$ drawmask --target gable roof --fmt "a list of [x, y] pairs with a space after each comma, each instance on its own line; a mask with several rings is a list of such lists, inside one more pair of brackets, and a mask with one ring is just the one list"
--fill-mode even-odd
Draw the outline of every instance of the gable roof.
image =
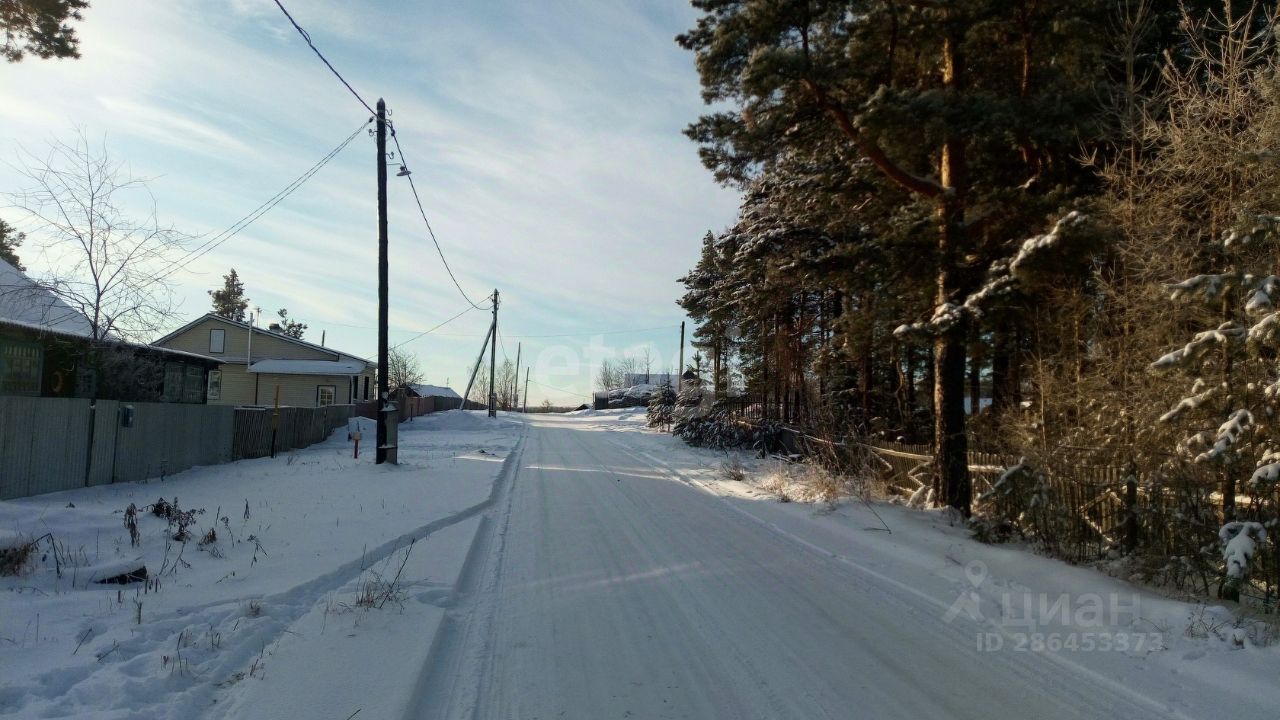
[[[261, 328], [253, 327], [254, 333], [271, 337], [300, 346], [326, 353], [338, 355], [341, 362], [361, 362], [367, 365], [375, 364], [365, 358], [342, 352], [334, 348], [317, 345], [303, 340]], [[252, 327], [248, 323], [234, 320], [212, 313], [206, 313], [171, 332], [153, 341], [153, 345], [162, 343], [177, 337], [193, 327], [207, 320], [214, 320], [235, 327], [248, 330]]]
[[0, 321], [36, 330], [42, 330], [92, 339], [94, 332], [93, 324], [88, 318], [4, 260], [0, 258]]
[[455, 391], [448, 387], [425, 384], [410, 384], [408, 387], [412, 389], [419, 397], [441, 397], [446, 398], [461, 399], [461, 396]]

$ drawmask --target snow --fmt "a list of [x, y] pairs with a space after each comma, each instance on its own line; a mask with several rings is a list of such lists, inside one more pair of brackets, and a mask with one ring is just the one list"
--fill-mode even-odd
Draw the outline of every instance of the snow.
[[1220, 538], [1224, 544], [1223, 554], [1227, 576], [1236, 579], [1247, 577], [1249, 564], [1256, 550], [1256, 543], [1266, 541], [1266, 532], [1262, 524], [1255, 522], [1237, 522], [1226, 523], [1219, 531]]
[[[361, 717], [399, 717], [429, 648], [431, 632], [442, 618], [483, 512], [491, 506], [508, 457], [523, 431], [519, 425], [460, 410], [423, 416], [399, 428], [399, 466], [376, 465], [368, 448], [355, 460], [346, 433], [339, 429], [327, 442], [282, 456], [193, 469], [157, 482], [108, 485], [0, 503], [0, 535], [37, 537], [51, 532], [62, 561], [62, 577], [56, 575], [54, 546], [44, 540], [24, 575], [0, 578], [0, 665], [6, 669], [0, 691], [0, 717], [197, 718], [346, 717], [362, 707]], [[198, 538], [213, 527], [218, 539], [209, 545], [173, 542], [166, 522], [146, 510], [160, 496], [187, 509], [204, 509], [191, 532]], [[389, 580], [413, 540], [395, 601], [378, 610], [357, 605], [358, 594], [379, 572]], [[92, 581], [135, 569], [139, 556], [153, 582], [102, 586]], [[122, 512], [132, 503], [139, 507], [140, 546], [131, 547]], [[372, 422], [358, 417], [351, 424], [372, 438]]]
[[409, 387], [415, 391], [421, 397], [441, 397], [446, 398], [461, 399], [461, 396], [455, 391], [448, 387], [425, 384], [410, 384]]
[[[982, 718], [1005, 716], [1166, 718], [1215, 717], [1227, 706], [1236, 714], [1271, 716], [1280, 694], [1272, 679], [1280, 667], [1280, 651], [1252, 642], [1266, 634], [1245, 620], [1237, 633], [1229, 609], [1176, 602], [1089, 568], [1069, 566], [1011, 545], [981, 545], [937, 512], [846, 500], [833, 511], [798, 502], [778, 503], [752, 483], [719, 479], [724, 453], [690, 448], [676, 439], [644, 428], [643, 414], [616, 410], [533, 417], [504, 514], [495, 517], [489, 549], [431, 658], [431, 667], [411, 717], [848, 717], [852, 706], [865, 717]], [[773, 463], [743, 454], [739, 459], [765, 476]], [[1056, 651], [1034, 649], [1034, 643], [1067, 645]]]
[[89, 319], [45, 288], [39, 285], [6, 261], [0, 258], [0, 320], [30, 328], [51, 330], [83, 337], [93, 337], [93, 326]]
[[[1225, 606], [1184, 604], [1100, 572], [1040, 557], [1017, 545], [983, 545], [939, 512], [846, 498], [834, 507], [775, 500], [755, 483], [721, 479], [724, 452], [697, 449], [646, 427], [643, 408], [524, 416], [453, 411], [425, 416], [400, 426], [400, 467], [374, 466], [368, 454], [354, 461], [344, 434], [292, 455], [190, 470], [160, 483], [104, 486], [0, 504], [0, 530], [34, 537], [51, 531], [73, 563], [58, 579], [47, 557], [21, 578], [0, 578], [0, 717], [136, 718], [663, 717], [797, 718], [858, 716], [989, 719], [998, 716], [1169, 718], [1272, 715], [1280, 700], [1280, 649], [1265, 642], [1268, 631]], [[131, 502], [143, 507], [162, 495], [205, 512], [194, 531], [202, 535], [221, 506], [217, 541], [204, 549], [165, 542], [166, 523], [144, 511], [139, 518], [142, 544], [131, 548], [121, 512]], [[161, 587], [91, 585], [84, 570], [142, 555]], [[397, 576], [395, 599], [378, 611], [358, 602]], [[776, 473], [779, 461], [733, 453], [755, 478]], [[1248, 567], [1246, 541], [1224, 538], [1240, 568]], [[1261, 540], [1260, 527], [1231, 536]]]
[[274, 359], [255, 362], [249, 366], [248, 371], [254, 373], [315, 375], [354, 375], [363, 373], [367, 366], [364, 362], [350, 362], [307, 360], [278, 360]]

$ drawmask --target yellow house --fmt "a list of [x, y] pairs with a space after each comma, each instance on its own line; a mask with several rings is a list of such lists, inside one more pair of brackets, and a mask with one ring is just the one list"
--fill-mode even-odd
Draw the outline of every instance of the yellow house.
[[203, 355], [220, 361], [218, 368], [208, 373], [208, 403], [241, 406], [274, 405], [278, 390], [280, 406], [311, 407], [360, 402], [376, 398], [376, 364], [362, 358], [284, 335], [275, 329], [258, 328], [210, 313], [156, 340], [152, 345]]

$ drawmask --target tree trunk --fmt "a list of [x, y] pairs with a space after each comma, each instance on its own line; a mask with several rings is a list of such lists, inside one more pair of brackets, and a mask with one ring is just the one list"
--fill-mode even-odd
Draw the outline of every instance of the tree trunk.
[[1010, 352], [1009, 333], [1002, 323], [994, 332], [991, 363], [992, 389], [992, 406], [994, 412], [1001, 412], [1013, 405], [1012, 375], [1010, 365]]
[[975, 345], [975, 349], [969, 361], [968, 388], [969, 392], [969, 415], [977, 415], [981, 409], [981, 379], [982, 359]]
[[[971, 487], [967, 464], [967, 438], [965, 432], [964, 396], [965, 386], [967, 323], [962, 320], [937, 336], [934, 345], [934, 465], [936, 499], [959, 511], [965, 518], [970, 515]], [[963, 139], [950, 132], [943, 143], [940, 165], [940, 180], [950, 190], [937, 198], [937, 217], [939, 225], [937, 290], [936, 302], [939, 306], [959, 300], [964, 289], [958, 265], [964, 239], [964, 201], [966, 185], [966, 160]], [[964, 62], [957, 37], [944, 38], [944, 87], [951, 96], [962, 88]]]

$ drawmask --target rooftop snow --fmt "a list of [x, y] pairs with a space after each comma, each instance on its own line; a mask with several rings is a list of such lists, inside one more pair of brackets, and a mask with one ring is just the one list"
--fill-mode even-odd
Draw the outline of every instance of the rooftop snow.
[[93, 337], [93, 327], [89, 319], [5, 261], [0, 259], [0, 318], [21, 325], [85, 337]]
[[345, 362], [310, 360], [264, 360], [254, 363], [248, 368], [249, 372], [254, 373], [313, 375], [354, 375], [362, 373], [367, 367], [366, 363], [356, 362]]
[[421, 397], [439, 397], [461, 399], [461, 396], [451, 388], [442, 386], [436, 386], [428, 384], [411, 384], [408, 386]]

